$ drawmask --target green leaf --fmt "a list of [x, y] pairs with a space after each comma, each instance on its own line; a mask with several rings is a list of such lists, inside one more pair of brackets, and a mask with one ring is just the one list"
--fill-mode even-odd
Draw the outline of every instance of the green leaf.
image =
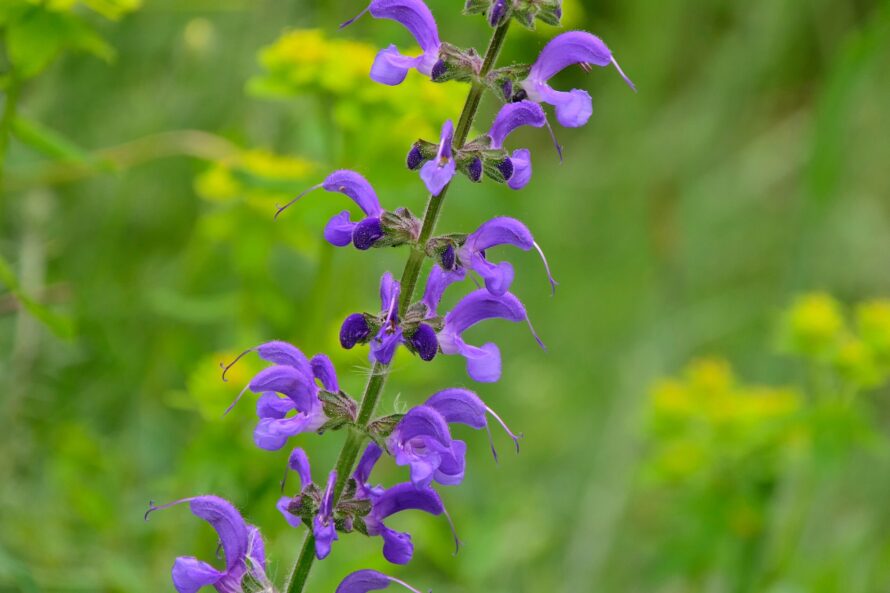
[[0, 255], [0, 284], [5, 285], [15, 298], [19, 301], [26, 311], [45, 325], [59, 338], [68, 339], [74, 335], [74, 327], [71, 319], [55, 312], [22, 292], [20, 285], [13, 271], [12, 266]]
[[37, 121], [19, 115], [13, 120], [12, 131], [21, 142], [44, 155], [57, 160], [87, 164], [91, 162], [92, 158], [88, 151], [77, 145], [59, 133]]

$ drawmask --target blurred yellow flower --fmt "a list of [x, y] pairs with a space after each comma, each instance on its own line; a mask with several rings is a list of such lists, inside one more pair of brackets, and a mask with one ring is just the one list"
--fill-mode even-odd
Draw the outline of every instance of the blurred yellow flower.
[[844, 331], [844, 322], [839, 303], [830, 295], [823, 293], [811, 293], [800, 297], [795, 301], [787, 315], [787, 342], [792, 351], [805, 355], [825, 356], [835, 348]]

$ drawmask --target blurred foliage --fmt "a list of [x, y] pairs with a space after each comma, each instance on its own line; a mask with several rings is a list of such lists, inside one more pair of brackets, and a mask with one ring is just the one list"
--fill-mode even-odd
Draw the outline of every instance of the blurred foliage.
[[[890, 154], [890, 4], [876, 0], [755, 0], [751, 2], [566, 1], [564, 25], [601, 34], [641, 91], [633, 96], [612, 69], [568, 70], [553, 81], [558, 88], [586, 87], [594, 98], [595, 115], [584, 129], [556, 129], [566, 154], [560, 164], [545, 131], [521, 130], [515, 143], [533, 150], [535, 175], [525, 192], [460, 182], [449, 195], [440, 230], [467, 231], [493, 215], [512, 214], [528, 222], [561, 284], [551, 299], [534, 254], [502, 252], [518, 269], [515, 285], [549, 350], [542, 354], [523, 328], [498, 323], [473, 329], [473, 341], [497, 340], [505, 356], [503, 381], [473, 388], [524, 437], [521, 454], [493, 464], [482, 434], [456, 429], [470, 446], [466, 484], [442, 492], [466, 546], [452, 558], [447, 523], [417, 514], [397, 526], [415, 531], [416, 557], [408, 568], [385, 566], [377, 542], [346, 536], [314, 570], [309, 590], [330, 591], [348, 570], [374, 566], [440, 593], [464, 591], [882, 593], [890, 579], [890, 442], [890, 304], [890, 186], [885, 170]], [[277, 337], [332, 356], [348, 393], [360, 393], [369, 369], [365, 350], [341, 351], [336, 332], [344, 315], [374, 306], [379, 276], [404, 264], [403, 250], [335, 250], [321, 240], [325, 221], [351, 204], [341, 196], [313, 191], [273, 221], [274, 208], [343, 166], [366, 174], [387, 208], [423, 209], [425, 194], [403, 158], [417, 136], [435, 137], [442, 120], [458, 115], [467, 86], [430, 84], [414, 73], [398, 88], [375, 85], [366, 76], [375, 52], [391, 43], [410, 48], [412, 39], [398, 24], [366, 17], [340, 32], [337, 25], [363, 8], [354, 2], [252, 1], [0, 0], [0, 453], [0, 591], [170, 591], [169, 570], [175, 555], [214, 558], [213, 531], [180, 507], [142, 521], [147, 504], [210, 491], [231, 498], [266, 534], [273, 578], [281, 583], [302, 539], [273, 509], [287, 452], [265, 453], [252, 446], [253, 414], [248, 396], [224, 419], [222, 413], [261, 363], [248, 357], [222, 382], [219, 367], [243, 348]], [[461, 361], [448, 357], [426, 366], [402, 351], [381, 404], [381, 414], [405, 408], [443, 387], [468, 384]], [[481, 49], [489, 32], [482, 18], [462, 18], [455, 2], [429, 0], [445, 40]], [[502, 61], [531, 61], [555, 28], [512, 29]], [[333, 464], [342, 434], [300, 438], [318, 471]], [[383, 462], [374, 478], [385, 484], [405, 478], [403, 470]], [[475, 127], [486, 130], [497, 105], [486, 99]]]

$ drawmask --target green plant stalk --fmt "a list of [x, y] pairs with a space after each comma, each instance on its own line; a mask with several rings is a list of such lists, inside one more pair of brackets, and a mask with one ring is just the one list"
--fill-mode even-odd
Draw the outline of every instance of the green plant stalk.
[[[401, 277], [401, 295], [398, 312], [403, 315], [413, 298], [425, 254], [424, 246], [433, 234], [447, 192], [450, 186], [450, 181], [437, 196], [429, 195], [417, 244], [412, 248]], [[363, 433], [351, 427], [335, 466], [337, 474], [333, 496], [336, 505], [355, 464], [360, 449], [366, 437]], [[388, 366], [375, 362], [360, 404], [356, 426], [366, 426], [375, 410], [389, 372]], [[305, 539], [299, 556], [291, 572], [285, 591], [287, 593], [302, 593], [314, 560], [314, 538], [310, 530]], [[474, 80], [464, 104], [456, 130], [453, 144], [460, 147], [465, 143], [479, 106], [485, 85]], [[484, 78], [493, 68], [506, 36], [509, 25], [509, 20], [494, 31], [485, 54], [479, 78]]]

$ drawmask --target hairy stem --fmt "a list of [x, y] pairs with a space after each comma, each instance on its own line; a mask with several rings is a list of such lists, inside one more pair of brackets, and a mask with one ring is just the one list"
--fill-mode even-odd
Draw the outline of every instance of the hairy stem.
[[[425, 257], [424, 246], [433, 234], [450, 182], [438, 196], [429, 196], [417, 245], [411, 251], [401, 277], [401, 297], [398, 312], [403, 315], [414, 296], [420, 271]], [[337, 478], [334, 490], [334, 499], [336, 504], [354, 467], [358, 454], [365, 437], [358, 430], [350, 429], [336, 464]], [[358, 426], [366, 426], [374, 413], [389, 372], [388, 366], [375, 362], [359, 407], [357, 422]], [[459, 148], [464, 145], [477, 112], [485, 86], [479, 81], [473, 82], [462, 110], [455, 134], [454, 145]], [[314, 559], [314, 537], [310, 531], [306, 537], [300, 554], [293, 568], [285, 590], [286, 593], [302, 593]], [[479, 78], [484, 78], [494, 65], [506, 36], [509, 20], [494, 31], [486, 52]]]

